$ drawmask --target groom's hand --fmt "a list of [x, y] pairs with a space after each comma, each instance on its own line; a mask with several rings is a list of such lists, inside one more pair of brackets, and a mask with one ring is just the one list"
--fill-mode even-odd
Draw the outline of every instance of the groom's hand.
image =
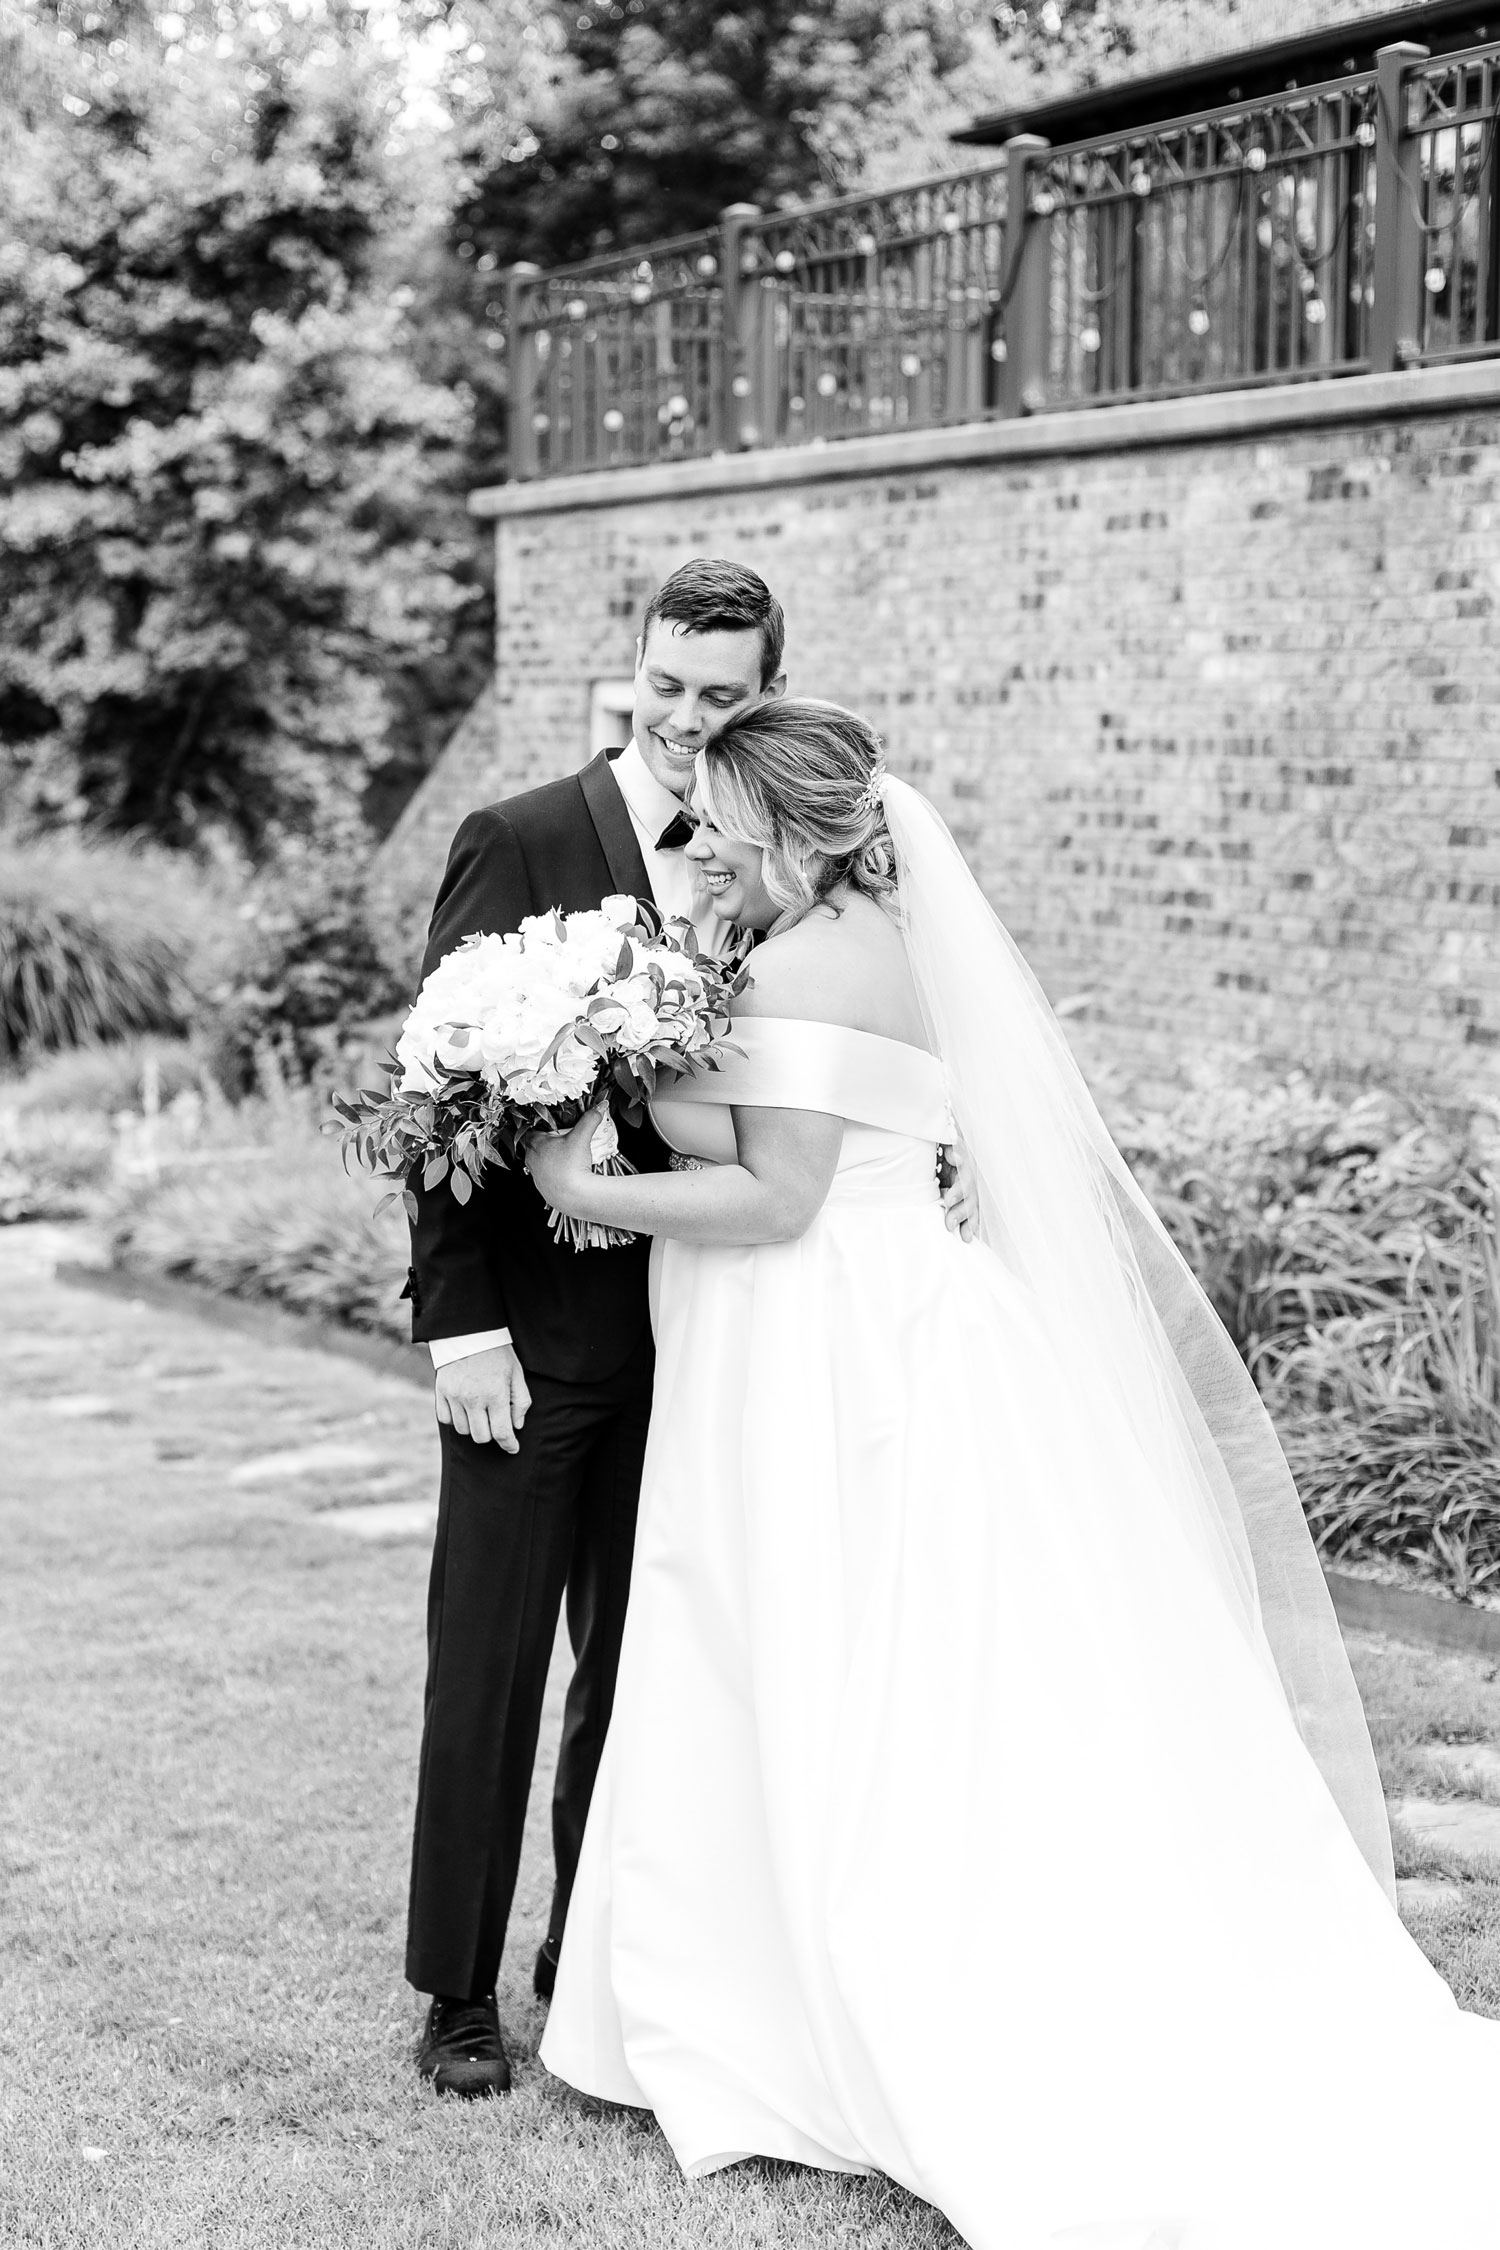
[[501, 1344], [445, 1364], [435, 1374], [435, 1408], [437, 1419], [477, 1442], [495, 1442], [502, 1451], [513, 1454], [519, 1451], [519, 1434], [531, 1402], [525, 1376], [512, 1346]]
[[967, 1242], [976, 1238], [980, 1216], [977, 1190], [967, 1151], [962, 1142], [957, 1141], [940, 1146], [938, 1154], [938, 1177], [947, 1226]]

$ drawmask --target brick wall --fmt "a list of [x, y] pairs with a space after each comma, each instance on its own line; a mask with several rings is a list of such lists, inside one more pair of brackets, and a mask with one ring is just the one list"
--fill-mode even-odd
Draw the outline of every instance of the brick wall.
[[1110, 1041], [1166, 1066], [1192, 1038], [1472, 1081], [1500, 1074], [1500, 404], [1487, 408], [1045, 458], [988, 460], [829, 479], [807, 455], [800, 482], [639, 496], [497, 522], [500, 615], [495, 747], [481, 787], [473, 756], [439, 767], [408, 817], [403, 882], [429, 895], [447, 835], [469, 803], [514, 790], [582, 762], [591, 681], [629, 671], [641, 606], [660, 577], [693, 553], [733, 555], [762, 571], [787, 606], [791, 686], [854, 704], [882, 730], [893, 766], [931, 793], [1054, 999], [1092, 995], [1088, 1014]]

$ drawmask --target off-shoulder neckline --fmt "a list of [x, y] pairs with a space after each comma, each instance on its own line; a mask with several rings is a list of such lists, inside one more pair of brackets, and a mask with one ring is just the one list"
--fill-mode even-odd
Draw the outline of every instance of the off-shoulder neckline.
[[728, 1037], [730, 1043], [756, 1026], [790, 1026], [794, 1028], [835, 1032], [841, 1035], [874, 1042], [940, 1068], [940, 1057], [914, 1043], [826, 1019], [810, 1018], [786, 1018], [758, 1015], [745, 1017], [739, 1024], [732, 1023]]

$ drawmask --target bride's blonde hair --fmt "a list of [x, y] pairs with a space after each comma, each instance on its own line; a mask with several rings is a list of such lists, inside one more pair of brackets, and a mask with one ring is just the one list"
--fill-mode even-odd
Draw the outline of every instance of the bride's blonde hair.
[[834, 704], [810, 700], [767, 699], [740, 715], [698, 756], [695, 801], [703, 816], [723, 834], [761, 847], [764, 888], [781, 911], [774, 929], [789, 928], [831, 892], [844, 886], [877, 900], [895, 901], [895, 856], [880, 799], [884, 762], [880, 739], [862, 717]]

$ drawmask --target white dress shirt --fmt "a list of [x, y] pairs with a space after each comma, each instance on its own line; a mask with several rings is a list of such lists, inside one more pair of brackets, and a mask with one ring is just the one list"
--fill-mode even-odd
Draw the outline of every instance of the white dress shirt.
[[[695, 891], [693, 869], [682, 848], [660, 851], [656, 840], [682, 808], [682, 801], [651, 773], [634, 738], [608, 766], [624, 800], [641, 852], [656, 903], [665, 918], [684, 917], [693, 921], [701, 949], [711, 953], [719, 952], [729, 929]], [[428, 1344], [434, 1369], [511, 1340], [508, 1328], [442, 1338]]]

